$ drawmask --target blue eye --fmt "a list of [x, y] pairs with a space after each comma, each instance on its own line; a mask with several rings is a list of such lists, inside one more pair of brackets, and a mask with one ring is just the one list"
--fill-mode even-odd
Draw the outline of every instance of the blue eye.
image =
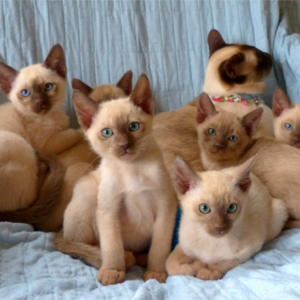
[[285, 128], [289, 130], [293, 129], [293, 126], [289, 123], [285, 123]]
[[101, 132], [104, 137], [108, 138], [112, 136], [113, 135], [113, 131], [111, 129], [107, 128], [106, 128], [101, 131]]
[[204, 214], [207, 214], [211, 211], [209, 206], [208, 205], [204, 203], [205, 204], [200, 204], [199, 207], [200, 212]]
[[237, 209], [237, 204], [233, 203], [231, 203], [228, 208], [227, 211], [229, 213], [234, 213]]
[[46, 83], [44, 87], [45, 92], [46, 91], [49, 91], [53, 89], [53, 84], [51, 83]]
[[21, 95], [24, 97], [28, 97], [30, 95], [30, 91], [28, 89], [24, 89], [21, 91]]
[[209, 128], [208, 131], [209, 134], [212, 135], [216, 135], [216, 131], [212, 128]]
[[137, 122], [134, 122], [130, 123], [129, 127], [129, 131], [136, 131], [140, 128], [140, 124]]
[[238, 139], [238, 137], [234, 135], [233, 135], [229, 137], [229, 141], [234, 142], [236, 142]]

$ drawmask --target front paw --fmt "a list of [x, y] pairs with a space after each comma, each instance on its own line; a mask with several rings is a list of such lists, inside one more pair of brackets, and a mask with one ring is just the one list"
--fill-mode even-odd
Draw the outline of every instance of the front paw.
[[163, 283], [166, 281], [167, 276], [168, 276], [166, 272], [158, 272], [149, 270], [145, 272], [143, 276], [143, 280], [146, 281], [150, 279], [156, 279], [158, 282]]
[[123, 271], [109, 270], [103, 269], [101, 268], [98, 273], [98, 274], [97, 278], [100, 283], [105, 286], [107, 285], [111, 285], [124, 282], [125, 280], [125, 272]]
[[203, 268], [199, 270], [196, 277], [203, 280], [215, 280], [220, 279], [225, 275], [219, 271], [215, 270], [211, 270], [206, 268]]
[[134, 264], [135, 266], [136, 261], [135, 257], [132, 253], [132, 252], [129, 251], [125, 251], [125, 264], [126, 270], [130, 269]]

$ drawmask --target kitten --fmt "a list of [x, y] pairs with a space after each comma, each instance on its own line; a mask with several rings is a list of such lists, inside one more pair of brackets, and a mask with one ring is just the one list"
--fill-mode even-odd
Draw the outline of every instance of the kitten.
[[148, 267], [143, 277], [146, 280], [153, 278], [163, 283], [166, 279], [165, 262], [170, 252], [177, 205], [177, 201], [169, 175], [164, 165], [160, 151], [151, 133], [154, 110], [154, 104], [148, 79], [145, 75], [141, 75], [134, 89], [129, 97], [97, 104], [82, 93], [75, 91], [73, 97], [75, 108], [79, 121], [87, 136], [93, 148], [102, 158], [101, 163], [98, 169], [79, 181], [74, 190], [73, 198], [65, 213], [63, 227], [65, 243], [59, 237], [55, 242], [58, 250], [67, 253], [76, 254], [76, 242], [79, 247], [77, 257], [89, 259], [90, 252], [83, 253], [83, 244], [94, 245], [100, 243], [102, 264], [98, 274], [98, 279], [103, 285], [119, 283], [125, 281], [125, 272], [124, 249], [134, 253], [138, 253], [149, 250]]
[[[99, 165], [100, 159], [99, 155], [93, 151], [87, 139], [82, 139], [81, 141], [69, 149], [65, 151], [58, 156], [60, 160], [66, 168], [66, 173], [60, 196], [59, 201], [52, 213], [44, 220], [42, 224], [39, 224], [39, 229], [46, 231], [58, 231], [62, 228], [64, 212], [72, 197], [74, 187], [78, 180], [92, 171]], [[128, 71], [121, 78], [116, 85], [111, 84], [101, 85], [92, 88], [78, 79], [73, 79], [72, 84], [73, 88], [82, 91], [85, 95], [89, 96], [96, 102], [100, 102], [129, 96], [132, 88], [132, 72]]]
[[180, 158], [175, 161], [176, 184], [183, 212], [179, 229], [179, 243], [169, 257], [166, 264], [168, 275], [192, 275], [204, 280], [216, 280], [222, 278], [228, 271], [249, 259], [261, 249], [264, 244], [279, 235], [287, 218], [287, 207], [283, 201], [272, 197], [266, 188], [254, 174], [250, 173], [255, 156], [240, 165], [219, 171], [210, 171], [195, 174]]
[[[262, 80], [270, 72], [272, 64], [272, 60], [270, 55], [262, 52], [255, 48], [247, 45], [230, 45], [226, 44], [220, 34], [216, 30], [212, 30], [208, 37], [208, 41], [210, 52], [210, 56], [205, 78], [205, 84], [203, 90], [211, 96], [231, 95], [235, 93], [259, 93], [266, 89], [266, 85]], [[197, 139], [196, 121], [197, 109], [197, 100], [196, 99], [181, 108], [173, 111], [164, 112], [155, 116], [154, 121], [153, 132], [162, 151], [165, 163], [174, 182], [174, 173], [173, 171], [174, 161], [177, 156], [181, 156], [192, 169], [196, 171], [203, 171]], [[247, 106], [240, 103], [214, 101], [217, 110], [231, 111], [241, 118], [258, 107], [262, 107], [264, 111], [263, 117], [255, 134], [256, 137], [261, 136], [273, 136], [273, 118], [272, 111], [264, 105], [257, 106], [254, 101], [247, 100]], [[226, 75], [221, 77], [221, 73]]]
[[64, 52], [61, 46], [57, 44], [51, 50], [43, 65], [39, 64], [31, 65], [22, 69], [18, 72], [3, 63], [0, 64], [0, 82], [2, 90], [7, 94], [8, 98], [12, 103], [20, 120], [33, 147], [36, 151], [47, 152], [54, 154], [59, 154], [68, 149], [80, 141], [84, 137], [81, 133], [73, 129], [68, 129], [69, 125], [69, 119], [63, 110], [63, 106], [66, 90], [66, 68]]
[[276, 139], [294, 147], [300, 148], [300, 104], [293, 104], [289, 98], [282, 89], [278, 88], [274, 91], [273, 102], [274, 127], [274, 130]]
[[198, 97], [197, 121], [198, 123], [197, 129], [198, 133], [198, 141], [201, 154], [201, 160], [205, 169], [210, 170], [219, 170], [233, 165], [233, 161], [247, 151], [249, 144], [256, 132], [263, 113], [263, 109], [259, 108], [247, 114], [242, 118], [240, 118], [233, 113], [225, 111], [218, 112], [207, 94], [203, 93]]
[[[300, 155], [299, 150], [275, 139], [270, 137], [263, 137], [256, 139], [251, 138], [252, 134], [254, 133], [260, 118], [259, 108], [247, 116], [248, 121], [243, 123], [228, 112], [217, 113], [210, 99], [205, 94], [201, 94], [199, 101], [198, 119], [200, 124], [198, 125], [199, 145], [201, 149], [201, 157], [206, 170], [219, 170], [226, 167], [238, 165], [253, 156], [257, 154], [257, 157], [251, 170], [266, 186], [273, 197], [284, 200], [288, 208], [290, 220], [286, 223], [285, 228], [300, 228], [300, 203], [298, 199], [300, 192], [299, 180], [300, 176], [300, 169], [296, 162], [300, 161]], [[226, 146], [220, 151], [214, 151], [219, 136], [222, 144]], [[228, 140], [234, 127], [233, 135], [239, 137], [235, 142]], [[222, 152], [225, 156], [222, 160]], [[234, 155], [229, 154], [234, 153]]]
[[[44, 183], [51, 185], [42, 187], [42, 196], [37, 196], [41, 185], [41, 178], [37, 178], [39, 165], [35, 152], [48, 152], [56, 154], [61, 152], [79, 141], [83, 137], [77, 131], [68, 129], [68, 119], [62, 110], [62, 104], [64, 99], [66, 86], [66, 70], [64, 53], [60, 45], [55, 45], [50, 52], [44, 64], [32, 65], [17, 71], [3, 63], [0, 63], [0, 87], [8, 96], [12, 103], [7, 103], [0, 106], [0, 142], [6, 146], [1, 148], [0, 153], [1, 176], [0, 191], [0, 211], [11, 211], [24, 210], [16, 214], [24, 216], [18, 221], [29, 220], [31, 215], [24, 215], [33, 210], [37, 213], [32, 221], [36, 223], [38, 214], [45, 216], [42, 212], [51, 210], [43, 208], [42, 204], [47, 205], [59, 189], [58, 181], [54, 179], [62, 177], [58, 174], [64, 170], [54, 158], [46, 159], [46, 163], [54, 173], [50, 174], [50, 178]], [[6, 215], [7, 221], [16, 220], [11, 213]]]

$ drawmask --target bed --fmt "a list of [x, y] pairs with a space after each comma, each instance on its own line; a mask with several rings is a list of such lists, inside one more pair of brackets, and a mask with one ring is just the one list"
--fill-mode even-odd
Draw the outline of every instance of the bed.
[[[63, 1], [1, 0], [0, 5], [0, 60], [17, 69], [33, 63], [42, 62], [53, 45], [60, 42], [66, 53], [69, 85], [65, 108], [72, 120], [72, 126], [78, 126], [70, 98], [70, 79], [76, 77], [91, 85], [114, 83], [130, 68], [134, 74], [134, 83], [142, 72], [148, 74], [157, 104], [157, 112], [178, 108], [187, 103], [201, 92], [208, 58], [207, 34], [213, 28], [219, 30], [227, 43], [248, 43], [273, 54], [274, 68], [267, 79], [268, 89], [264, 94], [265, 102], [270, 105], [274, 88], [278, 85], [287, 91], [293, 102], [299, 103], [300, 85], [300, 1], [231, 0], [139, 1], [135, 0], [111, 1], [99, 1], [67, 0]], [[104, 287], [96, 280], [97, 270], [56, 251], [52, 243], [53, 233], [34, 232], [31, 226], [23, 224], [0, 223], [0, 299], [62, 300], [67, 299], [214, 299], [273, 299], [300, 299], [300, 230], [295, 229], [282, 232], [280, 237], [265, 246], [263, 250], [250, 260], [229, 272], [223, 279], [213, 282], [205, 282], [189, 276], [170, 276], [164, 285], [152, 279], [144, 283], [141, 278], [143, 270], [135, 265], [128, 273], [126, 283]], [[1, 102], [6, 101], [5, 95], [1, 95]]]

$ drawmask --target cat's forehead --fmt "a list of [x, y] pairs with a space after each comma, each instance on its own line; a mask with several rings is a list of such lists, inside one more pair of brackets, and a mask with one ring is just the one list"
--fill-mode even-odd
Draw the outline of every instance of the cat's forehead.
[[58, 77], [54, 72], [49, 69], [48, 69], [41, 64], [35, 64], [21, 69], [19, 73], [16, 81], [19, 83], [27, 83], [32, 84], [33, 82], [37, 84], [42, 83], [46, 81], [51, 81], [49, 82], [56, 80]]
[[213, 117], [209, 119], [208, 120], [206, 124], [207, 126], [217, 130], [218, 128], [219, 133], [223, 133], [226, 134], [231, 132], [232, 130], [240, 128], [241, 126], [239, 118], [234, 114], [230, 112], [220, 112]]
[[230, 201], [232, 194], [233, 189], [232, 188], [233, 182], [233, 178], [229, 175], [224, 172], [216, 171], [208, 171], [200, 173], [200, 180], [198, 186], [195, 190], [191, 192], [191, 196], [196, 204], [204, 203], [208, 203], [217, 205], [226, 202]]
[[97, 123], [104, 123], [117, 125], [121, 125], [128, 122], [130, 120], [135, 118], [142, 119], [142, 113], [141, 115], [142, 110], [134, 105], [128, 96], [127, 98], [121, 98], [116, 100], [108, 101], [101, 103], [100, 106], [99, 113], [97, 119]]

